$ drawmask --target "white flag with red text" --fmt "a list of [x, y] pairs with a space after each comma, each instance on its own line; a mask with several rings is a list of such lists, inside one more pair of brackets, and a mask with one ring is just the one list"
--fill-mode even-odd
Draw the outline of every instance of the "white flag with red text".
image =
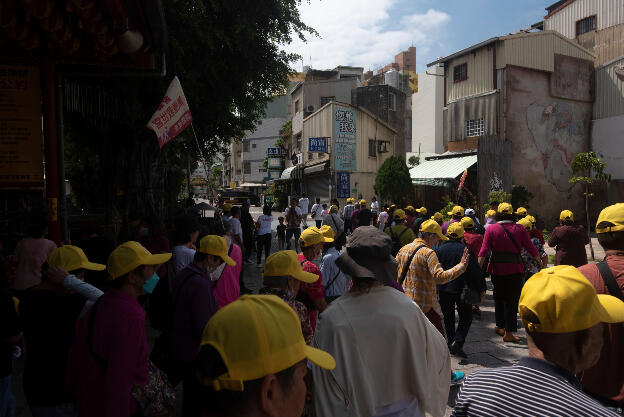
[[176, 75], [170, 84], [163, 99], [158, 108], [146, 126], [155, 132], [158, 138], [159, 145], [161, 148], [172, 139], [174, 138], [192, 123], [192, 116], [178, 77]]

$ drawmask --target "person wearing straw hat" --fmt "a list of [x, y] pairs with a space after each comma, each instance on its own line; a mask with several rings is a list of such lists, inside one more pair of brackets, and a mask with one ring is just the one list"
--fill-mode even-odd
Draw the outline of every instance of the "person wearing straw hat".
[[269, 256], [266, 260], [263, 275], [263, 281], [264, 287], [260, 290], [260, 294], [269, 294], [277, 296], [287, 303], [297, 314], [299, 318], [304, 339], [309, 346], [312, 342], [313, 330], [311, 326], [307, 309], [304, 304], [296, 300], [297, 295], [300, 289], [301, 283], [313, 283], [319, 279], [318, 275], [303, 271], [299, 262], [295, 251], [287, 250], [285, 251], [279, 251]]
[[436, 416], [443, 415], [448, 401], [450, 364], [450, 359], [444, 338], [427, 319], [419, 307], [403, 294], [383, 284], [396, 280], [396, 262], [391, 254], [391, 238], [373, 226], [363, 226], [354, 231], [337, 263], [342, 272], [352, 277], [354, 286], [345, 294], [333, 302], [323, 313], [314, 337], [313, 345], [340, 359], [332, 373], [312, 365], [315, 392], [314, 399], [317, 417], [393, 415], [418, 416], [428, 414]]
[[129, 241], [120, 245], [109, 255], [107, 269], [113, 288], [98, 299], [91, 310], [80, 321], [78, 336], [71, 350], [68, 366], [68, 376], [76, 391], [77, 415], [94, 417], [107, 416], [130, 417], [140, 411], [138, 404], [131, 393], [133, 386], [146, 384], [148, 376], [148, 349], [146, 335], [145, 312], [137, 300], [149, 278], [153, 278], [156, 268], [171, 259], [171, 254], [152, 254], [136, 241]]
[[207, 324], [202, 336], [201, 345], [195, 367], [195, 373], [201, 388], [201, 415], [251, 417], [259, 416], [298, 417], [302, 415], [306, 399], [306, 376], [309, 363], [324, 369], [333, 370], [336, 365], [334, 358], [322, 350], [308, 346], [303, 339], [298, 317], [289, 305], [275, 295], [244, 295], [238, 300], [221, 309]]
[[98, 289], [83, 281], [86, 270], [95, 271], [105, 271], [106, 265], [93, 263], [88, 260], [82, 249], [71, 245], [65, 245], [54, 250], [47, 258], [41, 283], [23, 296], [19, 306], [20, 319], [28, 351], [24, 368], [23, 381], [24, 393], [33, 417], [73, 415], [73, 390], [65, 384], [67, 360], [69, 350], [76, 336], [75, 325], [80, 316], [84, 314], [103, 293]]
[[577, 267], [587, 264], [587, 255], [585, 245], [589, 244], [589, 235], [582, 225], [575, 225], [573, 212], [569, 210], [563, 210], [560, 214], [560, 226], [555, 227], [548, 242], [549, 247], [556, 248], [555, 261], [555, 265], [571, 265]]
[[196, 358], [203, 330], [209, 319], [215, 314], [219, 307], [215, 294], [216, 281], [220, 278], [226, 265], [236, 266], [236, 262], [228, 255], [228, 246], [225, 237], [213, 235], [207, 235], [201, 239], [193, 262], [178, 274], [172, 282], [171, 292], [174, 303], [174, 312], [170, 338], [172, 357], [177, 361], [182, 372], [183, 388], [183, 415], [198, 415], [199, 398], [197, 385], [193, 372], [193, 362]]
[[527, 333], [528, 355], [513, 366], [476, 371], [467, 378], [456, 401], [452, 416], [541, 416], [548, 417], [571, 416], [615, 416], [620, 415], [604, 407], [583, 392], [576, 376], [592, 367], [601, 357], [601, 349], [605, 342], [603, 323], [624, 323], [624, 303], [611, 295], [597, 294], [594, 288], [576, 268], [569, 266], [555, 266], [541, 271], [533, 276], [524, 284], [519, 302], [519, 313]]
[[[605, 259], [597, 264], [588, 264], [578, 268], [594, 288], [598, 294], [609, 294], [623, 300], [624, 278], [624, 203], [618, 203], [602, 209], [598, 217], [595, 229], [599, 243], [605, 251]], [[599, 361], [593, 366], [580, 374], [580, 380], [584, 390], [604, 405], [613, 409], [624, 409], [624, 363], [622, 359], [624, 355], [624, 323], [615, 323], [607, 325], [604, 330], [605, 342], [602, 348]]]
[[494, 287], [495, 315], [496, 325], [494, 331], [502, 337], [504, 342], [517, 342], [521, 340], [513, 334], [517, 331], [517, 318], [518, 302], [524, 281], [524, 265], [522, 257], [522, 247], [538, 262], [541, 262], [537, 249], [532, 243], [527, 232], [524, 227], [515, 223], [515, 214], [510, 203], [500, 203], [496, 217], [498, 223], [487, 228], [479, 255], [479, 264], [483, 267], [486, 257], [491, 254], [490, 260], [486, 271], [491, 274], [491, 280]]

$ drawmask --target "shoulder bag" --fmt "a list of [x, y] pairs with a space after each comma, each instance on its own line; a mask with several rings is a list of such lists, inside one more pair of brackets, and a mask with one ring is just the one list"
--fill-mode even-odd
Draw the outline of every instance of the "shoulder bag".
[[415, 255], [420, 249], [426, 246], [427, 245], [419, 245], [410, 255], [403, 270], [398, 283], [402, 285], [406, 278], [407, 273]]
[[623, 301], [624, 301], [624, 295], [615, 278], [610, 268], [605, 260], [603, 260], [596, 265], [604, 282], [607, 287], [609, 294]]

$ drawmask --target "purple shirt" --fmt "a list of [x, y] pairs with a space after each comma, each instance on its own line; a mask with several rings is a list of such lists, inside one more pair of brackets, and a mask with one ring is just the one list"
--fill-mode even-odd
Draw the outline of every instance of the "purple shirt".
[[191, 263], [177, 275], [172, 284], [172, 295], [176, 304], [172, 330], [172, 352], [175, 358], [182, 361], [191, 361], [195, 359], [198, 353], [202, 334], [207, 322], [218, 309], [217, 301], [213, 292], [214, 286], [207, 272]]
[[[482, 258], [486, 257], [491, 251], [496, 252], [513, 252], [518, 253], [519, 251], [503, 229], [503, 225], [512, 236], [519, 247], [526, 249], [528, 253], [534, 257], [538, 256], [537, 250], [531, 241], [529, 234], [523, 226], [510, 222], [489, 226], [486, 230], [482, 246], [478, 256]], [[494, 263], [490, 262], [486, 272], [498, 275], [509, 275], [524, 272], [524, 267], [522, 263]]]
[[68, 381], [75, 387], [78, 407], [78, 415], [97, 417], [129, 417], [138, 411], [138, 404], [131, 394], [132, 385], [144, 385], [148, 377], [148, 350], [145, 326], [145, 312], [136, 299], [132, 295], [113, 288], [100, 298], [93, 324], [93, 334], [92, 341], [93, 351], [106, 362], [106, 368], [101, 367], [95, 360], [87, 347], [86, 337], [92, 310], [80, 321], [78, 336], [71, 350], [68, 365]]
[[460, 221], [454, 218], [451, 218], [451, 220], [447, 222], [444, 222], [441, 227], [442, 231], [442, 234], [446, 235], [447, 230], [449, 225], [453, 223], [459, 222]]

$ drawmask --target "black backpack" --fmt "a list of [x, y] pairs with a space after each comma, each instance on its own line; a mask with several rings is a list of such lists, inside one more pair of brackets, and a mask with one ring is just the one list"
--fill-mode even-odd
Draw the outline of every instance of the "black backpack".
[[391, 250], [392, 255], [396, 257], [396, 256], [402, 247], [401, 241], [401, 237], [408, 229], [406, 226], [401, 233], [397, 236], [392, 228], [388, 229], [390, 230], [390, 236], [392, 240], [392, 252]]

